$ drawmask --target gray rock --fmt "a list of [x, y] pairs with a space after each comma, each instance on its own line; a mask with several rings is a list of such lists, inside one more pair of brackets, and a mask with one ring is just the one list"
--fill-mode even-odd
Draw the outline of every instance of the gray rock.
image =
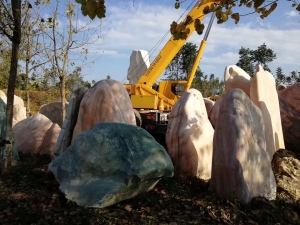
[[247, 203], [254, 197], [260, 196], [272, 200], [276, 198], [276, 184], [271, 165], [271, 160], [266, 150], [266, 144], [263, 119], [262, 114], [260, 110], [241, 89], [234, 89], [226, 94], [220, 107], [218, 119], [216, 125], [213, 143], [213, 150], [212, 173], [209, 189], [218, 193], [228, 198], [239, 198], [242, 202]]
[[[54, 123], [58, 124], [61, 128], [63, 123], [62, 116], [62, 109], [61, 102], [54, 102], [41, 106], [39, 113], [43, 114], [44, 115], [52, 121], [52, 123]], [[67, 110], [69, 103], [65, 103], [65, 107]]]
[[73, 132], [74, 128], [76, 124], [79, 111], [80, 104], [83, 97], [87, 89], [80, 84], [78, 83], [73, 87], [70, 99], [66, 113], [65, 119], [62, 125], [54, 152], [54, 156], [56, 157], [63, 153], [70, 145], [72, 140]]
[[174, 173], [174, 168], [170, 158], [164, 148], [154, 140], [154, 138], [145, 130], [136, 126], [123, 123], [116, 123], [102, 122], [96, 124], [90, 129], [79, 134], [74, 140], [67, 150], [49, 164], [49, 168], [53, 173], [60, 184], [60, 190], [65, 194], [67, 199], [75, 201], [78, 205], [88, 207], [98, 207], [103, 208], [117, 203], [123, 200], [128, 199], [152, 189], [162, 176], [172, 177]]

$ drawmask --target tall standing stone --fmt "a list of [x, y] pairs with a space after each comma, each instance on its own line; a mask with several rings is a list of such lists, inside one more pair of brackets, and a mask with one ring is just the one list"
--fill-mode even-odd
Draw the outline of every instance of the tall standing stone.
[[130, 58], [130, 65], [128, 69], [127, 79], [128, 79], [130, 84], [136, 84], [140, 78], [149, 67], [150, 66], [149, 55], [147, 51], [143, 50], [133, 50], [131, 55]]
[[224, 75], [225, 93], [229, 92], [231, 90], [238, 88], [242, 90], [249, 96], [250, 96], [250, 89], [251, 81], [250, 83], [251, 78], [244, 70], [239, 67], [235, 65], [230, 65], [225, 68]]
[[76, 83], [73, 88], [71, 93], [70, 100], [66, 113], [65, 119], [62, 125], [61, 130], [58, 137], [56, 147], [55, 145], [54, 156], [56, 157], [63, 153], [71, 143], [74, 128], [76, 124], [78, 116], [80, 105], [81, 102], [83, 97], [87, 90], [87, 89], [80, 84], [81, 83]]
[[116, 122], [125, 123], [129, 124], [136, 125], [136, 121], [135, 116], [130, 99], [128, 93], [122, 83], [118, 81], [110, 79], [106, 79], [98, 82], [90, 89], [85, 93], [80, 105], [78, 116], [78, 118], [73, 132], [72, 143], [77, 135], [83, 131], [89, 130], [91, 127], [100, 122]]
[[271, 160], [269, 155], [266, 151], [266, 145], [263, 119], [261, 111], [258, 107], [254, 105], [248, 96], [240, 89], [235, 89], [227, 93], [223, 100], [219, 111], [219, 115], [215, 130], [213, 145], [213, 151], [212, 172], [209, 189], [218, 193], [228, 198], [239, 198], [242, 202], [247, 203], [254, 197], [261, 196], [271, 200], [276, 199], [276, 184], [274, 175], [271, 166]]
[[268, 71], [264, 71], [262, 67], [259, 64], [256, 68], [256, 73], [251, 82], [250, 95], [251, 100], [255, 105], [259, 107], [262, 112], [265, 128], [265, 135], [266, 139], [267, 151], [270, 155], [271, 159], [276, 151], [280, 149], [284, 149], [285, 147], [282, 128], [279, 103], [275, 80], [273, 76]]
[[174, 171], [175, 175], [192, 176], [196, 176], [203, 179], [210, 179], [211, 175], [212, 149], [214, 130], [208, 118], [204, 101], [201, 93], [195, 89], [190, 89], [181, 96], [174, 106], [171, 112], [166, 135], [167, 150], [171, 158], [174, 165]]

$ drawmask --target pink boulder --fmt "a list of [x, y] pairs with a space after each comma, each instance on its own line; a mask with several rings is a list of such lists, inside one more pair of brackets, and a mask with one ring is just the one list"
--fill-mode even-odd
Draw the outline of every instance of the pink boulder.
[[135, 117], [131, 102], [127, 91], [121, 82], [109, 79], [105, 79], [107, 80], [102, 80], [97, 83], [90, 89], [85, 93], [80, 105], [77, 122], [73, 132], [72, 143], [76, 136], [83, 131], [89, 130], [91, 127], [100, 122], [114, 122], [125, 123], [133, 125], [136, 125]]
[[300, 82], [278, 92], [281, 120], [283, 133], [285, 146], [286, 149], [299, 153], [300, 153]]
[[212, 171], [209, 189], [218, 193], [228, 198], [239, 198], [242, 202], [247, 203], [254, 197], [260, 196], [272, 200], [276, 198], [276, 184], [271, 165], [271, 160], [266, 150], [266, 145], [263, 118], [260, 110], [241, 89], [234, 89], [225, 96], [220, 107], [218, 120], [216, 125], [213, 143], [213, 150]]
[[166, 137], [167, 150], [174, 166], [174, 175], [192, 176], [196, 176], [203, 179], [210, 179], [211, 173], [212, 151], [212, 147], [214, 131], [210, 122], [208, 119], [204, 101], [201, 93], [195, 89], [190, 89], [182, 95], [182, 96], [175, 104], [170, 114], [169, 122]]
[[60, 127], [56, 124], [53, 124], [47, 117], [39, 113], [32, 116], [17, 123], [13, 128], [13, 134], [15, 143], [14, 144], [18, 151], [24, 154], [30, 153], [33, 154], [48, 154], [53, 156], [55, 145], [60, 131]]
[[214, 128], [215, 128], [219, 114], [219, 112], [220, 106], [224, 97], [224, 95], [223, 95], [219, 97], [214, 104], [208, 116], [211, 123], [213, 127]]
[[204, 100], [205, 105], [207, 113], [208, 116], [213, 107], [215, 103], [215, 102], [207, 98], [203, 98]]

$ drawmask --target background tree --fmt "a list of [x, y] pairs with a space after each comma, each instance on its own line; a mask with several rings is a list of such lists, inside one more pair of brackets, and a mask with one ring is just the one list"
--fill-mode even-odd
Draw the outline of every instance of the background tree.
[[12, 148], [12, 126], [13, 112], [14, 96], [15, 86], [17, 75], [19, 55], [19, 51], [21, 40], [21, 0], [11, 0], [11, 4], [4, 0], [0, 0], [0, 35], [4, 35], [10, 40], [12, 44], [11, 59], [7, 95], [6, 117], [7, 119], [5, 137], [6, 143], [5, 148], [1, 148], [1, 163], [2, 171], [5, 172], [8, 170], [11, 164]]
[[84, 81], [83, 76], [81, 73], [82, 72], [82, 68], [80, 67], [76, 67], [75, 70], [66, 77], [66, 89], [67, 89], [71, 91], [74, 86], [76, 83], [80, 83], [82, 85], [87, 88], [91, 88], [91, 83], [87, 82], [89, 81]]
[[276, 80], [276, 85], [283, 84], [287, 83], [286, 82], [286, 76], [284, 75], [281, 67], [278, 67], [276, 70], [276, 77], [275, 82]]
[[241, 47], [241, 49], [239, 51], [239, 61], [235, 64], [244, 70], [246, 72], [252, 77], [254, 76], [255, 66], [254, 67], [251, 55], [251, 50], [248, 48]]
[[175, 56], [166, 69], [164, 75], [170, 80], [187, 80], [194, 62], [197, 55], [198, 49], [197, 45], [190, 42], [186, 42], [180, 50]]
[[238, 66], [248, 73], [250, 77], [253, 77], [255, 73], [255, 66], [257, 63], [261, 65], [266, 70], [270, 72], [272, 71], [268, 68], [268, 63], [272, 62], [276, 58], [276, 54], [272, 49], [268, 48], [267, 47], [265, 43], [261, 44], [256, 50], [251, 50], [248, 48], [241, 47], [239, 51], [239, 61], [235, 64]]

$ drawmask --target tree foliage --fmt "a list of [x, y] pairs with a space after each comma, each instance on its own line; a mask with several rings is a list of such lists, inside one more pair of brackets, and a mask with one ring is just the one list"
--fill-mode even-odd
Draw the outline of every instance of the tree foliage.
[[276, 70], [276, 85], [278, 85], [282, 84], [288, 86], [290, 86], [296, 83], [299, 83], [300, 81], [300, 72], [296, 71], [291, 71], [289, 75], [285, 75], [281, 67], [278, 67]]
[[246, 72], [252, 77], [254, 76], [255, 70], [255, 64], [261, 64], [265, 71], [266, 70], [270, 72], [271, 72], [270, 68], [268, 67], [268, 63], [272, 62], [277, 57], [275, 52], [271, 49], [267, 47], [265, 43], [261, 44], [256, 50], [252, 50], [248, 48], [241, 47], [239, 51], [239, 61], [235, 64], [241, 68]]
[[[247, 15], [256, 13], [259, 14], [260, 18], [263, 19], [267, 17], [277, 8], [278, 4], [282, 4], [283, 1], [275, 0], [271, 1], [263, 0], [221, 0], [219, 1], [217, 0], [209, 6], [206, 6], [203, 11], [204, 15], [214, 12], [217, 19], [217, 23], [221, 24], [228, 21], [230, 18], [234, 20], [237, 25], [241, 17]], [[172, 22], [170, 31], [174, 39], [175, 40], [182, 39], [186, 39], [190, 32], [190, 31], [186, 26], [194, 22], [194, 27], [197, 33], [200, 35], [202, 34], [205, 27], [205, 25], [201, 22], [199, 18], [192, 18], [188, 15], [185, 20], [178, 23], [174, 21]], [[237, 10], [238, 7], [243, 7], [252, 8], [253, 12], [242, 15]], [[294, 7], [296, 11], [300, 12], [300, 4], [298, 4], [296, 0], [285, 0], [292, 3], [292, 7]], [[180, 8], [180, 0], [176, 0], [175, 5], [176, 9]]]
[[193, 65], [196, 58], [198, 49], [197, 50], [197, 45], [189, 42], [186, 42], [180, 50], [175, 56], [171, 62], [168, 66], [165, 71], [165, 75], [167, 76], [167, 79], [176, 80], [186, 80], [189, 75]]

